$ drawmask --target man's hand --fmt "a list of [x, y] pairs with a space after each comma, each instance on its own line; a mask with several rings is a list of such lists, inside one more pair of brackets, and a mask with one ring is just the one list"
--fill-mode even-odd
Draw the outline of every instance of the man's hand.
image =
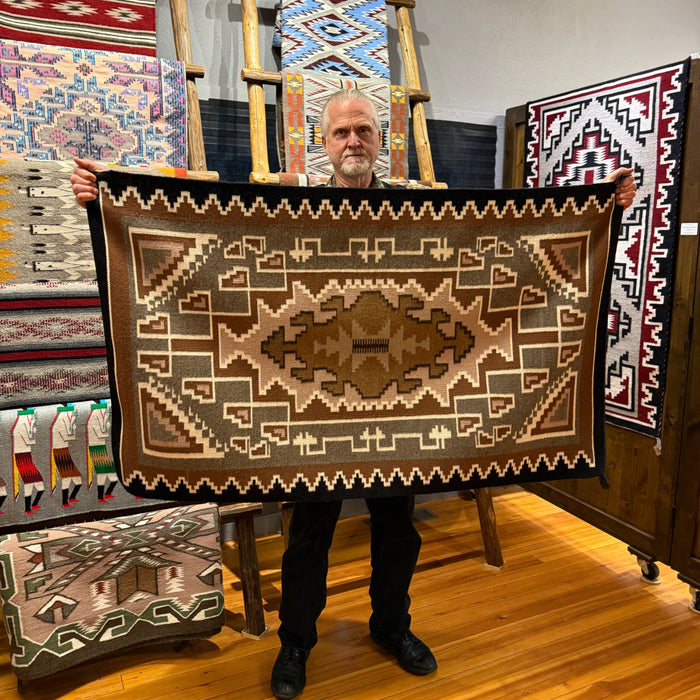
[[633, 174], [633, 168], [619, 168], [614, 171], [604, 178], [603, 182], [614, 182], [620, 180], [615, 190], [616, 203], [624, 208], [629, 207], [633, 202], [636, 194], [637, 186]]
[[87, 159], [76, 158], [74, 158], [76, 166], [70, 179], [77, 203], [84, 208], [87, 202], [97, 198], [98, 191], [95, 185], [96, 179], [94, 173], [106, 170], [106, 166], [100, 163]]

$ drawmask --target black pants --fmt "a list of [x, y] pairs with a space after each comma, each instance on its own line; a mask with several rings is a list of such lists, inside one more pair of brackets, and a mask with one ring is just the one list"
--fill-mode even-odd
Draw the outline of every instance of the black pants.
[[[283, 645], [310, 649], [317, 643], [316, 621], [326, 604], [326, 580], [328, 568], [328, 554], [343, 501], [299, 502], [295, 504], [289, 530], [289, 544], [282, 561], [282, 597], [279, 615], [281, 623], [278, 634]], [[371, 559], [372, 571], [369, 592], [373, 611], [369, 622], [370, 630], [377, 633], [397, 631], [410, 628], [408, 591], [421, 546], [421, 539], [412, 522], [414, 496], [366, 499], [371, 519]]]

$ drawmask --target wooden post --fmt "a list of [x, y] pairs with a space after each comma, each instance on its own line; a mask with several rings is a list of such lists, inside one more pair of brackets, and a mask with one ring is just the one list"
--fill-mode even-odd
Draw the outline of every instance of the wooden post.
[[507, 188], [524, 188], [525, 150], [525, 127], [527, 115], [526, 105], [506, 110], [504, 162], [508, 166], [504, 169], [503, 186]]
[[[408, 6], [396, 6], [396, 15], [406, 80], [406, 84], [409, 90], [420, 90], [420, 81]], [[427, 133], [427, 129], [424, 106], [422, 102], [415, 102], [412, 107], [413, 130], [414, 140], [418, 161], [421, 180], [435, 181], [435, 177], [431, 151]]]
[[287, 501], [279, 503], [281, 515], [281, 526], [285, 549], [286, 550], [289, 544], [289, 530], [294, 508], [294, 502]]
[[[202, 130], [201, 116], [196, 85], [193, 78], [204, 73], [197, 67], [193, 66], [192, 74], [188, 69], [186, 82], [188, 141], [188, 169], [202, 172], [207, 170]], [[170, 0], [170, 8], [177, 59], [188, 65], [192, 65], [191, 43], [190, 39], [186, 0]]]
[[245, 612], [246, 626], [242, 633], [245, 636], [259, 639], [268, 629], [265, 624], [261, 590], [257, 552], [254, 527], [254, 516], [262, 512], [262, 503], [232, 503], [219, 505], [219, 513], [221, 526], [232, 521], [235, 525], [236, 531], [236, 541], [238, 550], [239, 576], [241, 581]]
[[245, 612], [247, 626], [243, 633], [247, 637], [260, 638], [267, 630], [264, 619], [257, 553], [254, 530], [254, 524], [252, 515], [247, 517], [241, 517], [236, 520], [236, 535], [239, 552], [239, 561]]
[[[266, 174], [270, 172], [267, 148], [267, 139], [265, 105], [262, 82], [247, 80], [247, 85], [249, 104], [252, 169], [254, 173]], [[257, 8], [255, 0], [241, 0], [243, 23], [244, 55], [246, 68], [250, 71], [261, 71], [260, 56], [258, 38], [258, 31]]]
[[495, 513], [491, 493], [489, 487], [477, 488], [474, 491], [477, 507], [485, 553], [485, 564], [491, 567], [500, 568], [504, 562], [500, 545], [496, 524]]

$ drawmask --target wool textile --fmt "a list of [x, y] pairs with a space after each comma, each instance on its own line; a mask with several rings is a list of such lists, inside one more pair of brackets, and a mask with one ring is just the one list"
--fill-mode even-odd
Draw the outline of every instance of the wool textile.
[[601, 475], [605, 462], [602, 381], [609, 259], [620, 217], [612, 184], [533, 190], [360, 190], [178, 181], [110, 172], [98, 175], [100, 198], [88, 208], [104, 315], [114, 421], [114, 454], [121, 480], [132, 493], [154, 497], [215, 500], [266, 500], [365, 496], [416, 491], [431, 492], [535, 480]]
[[533, 187], [596, 182], [620, 166], [633, 167], [638, 189], [634, 204], [626, 210], [617, 247], [607, 327], [606, 418], [610, 423], [652, 436], [660, 434], [671, 316], [674, 262], [678, 231], [678, 205], [683, 147], [688, 65], [685, 61], [529, 103], [527, 108], [525, 182]]

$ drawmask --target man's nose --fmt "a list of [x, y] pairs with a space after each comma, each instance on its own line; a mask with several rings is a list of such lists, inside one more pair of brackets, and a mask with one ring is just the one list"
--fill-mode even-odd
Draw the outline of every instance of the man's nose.
[[351, 130], [349, 134], [348, 141], [348, 145], [352, 147], [355, 147], [361, 144], [361, 141], [358, 136], [354, 130]]

